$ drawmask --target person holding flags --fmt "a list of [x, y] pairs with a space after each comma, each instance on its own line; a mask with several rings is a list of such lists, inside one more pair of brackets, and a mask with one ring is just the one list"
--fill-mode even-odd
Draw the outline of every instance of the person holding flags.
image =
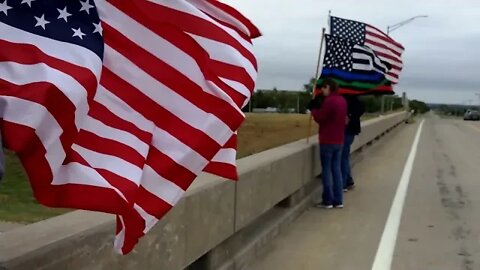
[[363, 104], [356, 95], [344, 95], [344, 97], [347, 102], [347, 117], [348, 119], [345, 131], [345, 135], [342, 153], [341, 164], [343, 180], [344, 180], [343, 185], [344, 191], [346, 191], [354, 189], [355, 185], [354, 181], [351, 175], [351, 167], [350, 160], [351, 146], [354, 142], [355, 136], [359, 135], [361, 131], [361, 122], [360, 117], [365, 113], [365, 108]]
[[338, 84], [333, 80], [327, 77], [320, 86], [321, 92], [323, 96], [323, 102], [319, 102], [320, 96], [315, 97], [310, 103], [309, 107], [315, 120], [319, 125], [319, 138], [323, 188], [322, 201], [318, 206], [326, 209], [337, 208], [343, 208], [343, 179], [341, 169], [341, 164], [342, 148], [344, 140], [346, 120], [347, 118], [347, 105], [345, 99], [338, 94]]

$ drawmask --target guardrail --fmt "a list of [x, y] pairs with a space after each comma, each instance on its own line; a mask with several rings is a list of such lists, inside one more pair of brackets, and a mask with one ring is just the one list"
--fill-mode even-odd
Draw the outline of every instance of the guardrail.
[[[195, 182], [175, 208], [165, 216], [153, 230], [143, 238], [132, 254], [125, 256], [116, 255], [112, 250], [112, 244], [114, 232], [114, 219], [111, 215], [82, 211], [76, 211], [6, 232], [0, 235], [0, 269], [16, 270], [35, 269], [49, 270], [66, 269], [72, 270], [83, 269], [93, 270], [108, 269], [150, 269], [173, 270], [186, 268], [194, 263], [196, 269], [238, 269], [242, 268], [235, 260], [233, 253], [246, 249], [247, 239], [253, 228], [261, 226], [265, 222], [261, 219], [281, 202], [286, 202], [291, 206], [306, 198], [317, 181], [313, 180], [320, 172], [320, 163], [318, 159], [318, 147], [316, 138], [311, 140], [309, 144], [302, 140], [244, 158], [238, 161], [240, 181], [236, 182], [227, 181], [208, 175], [203, 176]], [[405, 121], [408, 113], [402, 112], [362, 122], [363, 132], [357, 138], [352, 148], [355, 151], [377, 139], [388, 131]]]

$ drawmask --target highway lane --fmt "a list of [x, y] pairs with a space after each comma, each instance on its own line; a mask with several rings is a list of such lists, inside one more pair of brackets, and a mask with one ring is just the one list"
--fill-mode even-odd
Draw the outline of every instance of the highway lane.
[[[342, 210], [329, 210], [310, 209], [295, 222], [290, 229], [273, 242], [271, 250], [247, 269], [260, 270], [277, 269], [281, 270], [340, 269], [371, 269], [375, 261], [380, 261], [388, 256], [388, 248], [392, 248], [391, 269], [397, 270], [461, 270], [480, 269], [480, 123], [441, 118], [431, 115], [426, 117], [419, 139], [412, 168], [409, 174], [403, 211], [391, 210], [391, 205], [401, 178], [405, 173], [405, 165], [420, 125], [420, 121], [394, 132], [362, 154], [362, 159], [353, 169], [359, 185], [358, 189], [346, 194], [346, 208]], [[399, 216], [399, 227], [384, 229], [387, 222], [392, 213]], [[383, 239], [384, 230], [396, 237]], [[388, 242], [381, 247], [387, 247], [377, 253], [380, 242]], [[382, 266], [376, 269], [390, 269]]]
[[414, 168], [411, 179], [411, 186], [408, 193], [397, 242], [392, 269], [404, 270], [411, 269], [456, 269], [467, 270], [480, 269], [480, 126], [478, 122], [466, 122], [454, 120], [446, 120], [435, 117], [426, 121]]

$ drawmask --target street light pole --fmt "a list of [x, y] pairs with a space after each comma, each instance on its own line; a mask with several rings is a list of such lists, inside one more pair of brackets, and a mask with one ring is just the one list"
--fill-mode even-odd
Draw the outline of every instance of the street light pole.
[[[390, 33], [407, 24], [419, 18], [428, 18], [428, 15], [418, 15], [405, 20], [393, 25], [387, 26], [387, 35], [390, 35]], [[385, 97], [386, 96], [382, 95], [381, 104], [381, 113], [384, 114], [385, 110]]]

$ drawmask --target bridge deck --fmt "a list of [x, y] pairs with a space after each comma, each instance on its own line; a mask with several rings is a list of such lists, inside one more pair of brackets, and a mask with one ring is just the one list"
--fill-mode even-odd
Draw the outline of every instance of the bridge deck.
[[[425, 119], [410, 177], [403, 180], [409, 182], [403, 212], [390, 209], [416, 134], [420, 126], [420, 121], [394, 132], [364, 153], [369, 158], [364, 158], [354, 167], [354, 173], [358, 186], [356, 190], [346, 194], [346, 208], [342, 210], [325, 210], [312, 208], [301, 216], [286, 233], [275, 240], [270, 251], [248, 268], [254, 270], [283, 269], [287, 270], [334, 269], [340, 270], [363, 269], [372, 269], [375, 260], [379, 263], [392, 260], [392, 270], [429, 269], [479, 269], [480, 265], [480, 198], [476, 195], [480, 193], [480, 124], [443, 119], [432, 116]], [[382, 238], [387, 219], [395, 219], [397, 215], [401, 221], [399, 229], [389, 227]], [[377, 255], [377, 250], [381, 241], [383, 247]], [[379, 269], [388, 269], [380, 265]]]

